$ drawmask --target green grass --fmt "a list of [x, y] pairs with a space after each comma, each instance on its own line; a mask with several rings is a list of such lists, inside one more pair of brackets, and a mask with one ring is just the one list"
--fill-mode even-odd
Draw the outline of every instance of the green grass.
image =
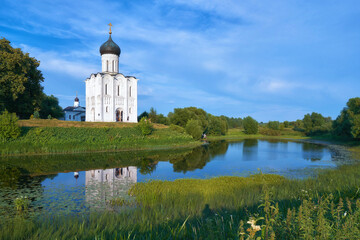
[[122, 127], [117, 128], [103, 127], [99, 128], [89, 127], [22, 127], [22, 134], [18, 139], [11, 141], [0, 143], [0, 155], [38, 154], [49, 153], [76, 153], [83, 152], [106, 151], [132, 150], [153, 149], [159, 149], [171, 147], [188, 146], [194, 146], [202, 144], [193, 140], [189, 135], [176, 132], [168, 128], [156, 128], [151, 135], [143, 136], [137, 127]]

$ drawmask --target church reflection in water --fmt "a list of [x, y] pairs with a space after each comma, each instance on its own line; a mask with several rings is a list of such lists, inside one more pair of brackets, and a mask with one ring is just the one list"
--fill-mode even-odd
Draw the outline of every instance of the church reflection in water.
[[137, 167], [129, 166], [130, 167], [117, 168], [101, 170], [103, 169], [91, 170], [85, 172], [85, 184], [86, 188], [85, 193], [86, 202], [88, 203], [91, 208], [99, 208], [108, 207], [108, 203], [112, 200], [117, 199], [129, 200], [131, 198], [128, 193], [131, 186], [137, 182]]

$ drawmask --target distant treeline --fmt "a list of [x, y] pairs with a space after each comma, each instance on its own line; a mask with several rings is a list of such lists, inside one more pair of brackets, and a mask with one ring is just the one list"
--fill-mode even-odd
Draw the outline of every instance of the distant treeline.
[[280, 135], [280, 131], [284, 129], [292, 129], [296, 131], [301, 132], [308, 136], [328, 135], [350, 139], [360, 139], [360, 97], [349, 99], [345, 108], [341, 111], [339, 116], [334, 121], [330, 117], [326, 117], [319, 113], [313, 112], [314, 113], [304, 115], [303, 119], [299, 119], [295, 121], [286, 121], [282, 122], [276, 121], [270, 121], [266, 123], [258, 122], [250, 116], [243, 118], [238, 118], [223, 116], [214, 116], [199, 108], [194, 107], [180, 108], [176, 108], [166, 116], [162, 114], [157, 114], [157, 111], [152, 107], [149, 112], [144, 112], [138, 116], [138, 120], [144, 117], [148, 118], [154, 123], [158, 123], [168, 125], [172, 128], [181, 132], [187, 132], [195, 138], [200, 138], [202, 134], [219, 135], [225, 135], [228, 129], [237, 128], [243, 129], [246, 134], [255, 134], [259, 132], [264, 135]]

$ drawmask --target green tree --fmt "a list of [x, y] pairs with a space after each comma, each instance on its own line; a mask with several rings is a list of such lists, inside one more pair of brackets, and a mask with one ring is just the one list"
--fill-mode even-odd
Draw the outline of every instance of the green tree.
[[186, 132], [190, 135], [195, 139], [197, 140], [200, 139], [203, 133], [199, 120], [190, 119], [187, 123], [185, 128]]
[[138, 121], [139, 123], [141, 119], [145, 117], [145, 118], [149, 118], [149, 113], [145, 111], [138, 116]]
[[280, 128], [280, 122], [278, 121], [269, 121], [267, 125], [268, 128], [274, 130], [279, 130]]
[[225, 135], [227, 131], [227, 121], [223, 119], [220, 117], [213, 116], [209, 114], [209, 118], [208, 116], [209, 122], [207, 132], [210, 135], [215, 135], [219, 136], [220, 135]]
[[258, 131], [258, 122], [254, 119], [251, 117], [249, 116], [243, 119], [243, 124], [245, 131], [246, 134], [256, 134]]
[[334, 122], [333, 124], [334, 134], [340, 136], [349, 137], [357, 139], [360, 138], [360, 98], [358, 97], [356, 98], [351, 98], [347, 103], [347, 107], [344, 108], [341, 113]]
[[174, 113], [169, 113], [168, 117], [169, 117], [171, 123], [183, 127], [185, 127], [188, 121], [192, 119], [194, 120], [198, 120], [203, 131], [208, 127], [207, 114], [204, 110], [199, 108], [193, 107], [189, 107], [185, 108], [176, 108], [174, 109]]
[[15, 113], [9, 113], [6, 109], [0, 116], [0, 141], [4, 142], [13, 139], [15, 139], [19, 137], [21, 132], [20, 128], [17, 123], [18, 119]]
[[8, 40], [3, 37], [0, 41], [0, 86], [1, 84], [0, 93], [0, 111], [4, 111], [6, 109], [11, 112], [13, 112], [21, 118], [29, 118], [34, 111], [35, 108], [40, 106], [43, 94], [43, 88], [41, 84], [43, 81], [43, 77], [41, 72], [38, 68], [40, 63], [34, 58], [30, 57], [28, 53], [24, 53], [18, 48], [13, 48]]
[[39, 113], [41, 118], [44, 119], [48, 118], [49, 115], [54, 118], [59, 118], [63, 117], [63, 109], [59, 106], [59, 102], [57, 98], [56, 97], [52, 95], [48, 96], [44, 94], [43, 100], [42, 100], [40, 109]]
[[313, 124], [310, 114], [306, 114], [303, 119], [303, 126], [306, 132], [310, 132], [313, 126]]
[[150, 109], [150, 111], [148, 117], [151, 121], [151, 122], [156, 123], [158, 122], [157, 112], [156, 111], [152, 106]]

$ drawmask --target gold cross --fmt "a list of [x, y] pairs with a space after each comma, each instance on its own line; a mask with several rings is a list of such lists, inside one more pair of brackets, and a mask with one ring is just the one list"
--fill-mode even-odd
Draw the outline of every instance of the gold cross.
[[112, 33], [111, 29], [112, 25], [111, 23], [107, 24], [110, 26], [109, 34], [113, 34]]

